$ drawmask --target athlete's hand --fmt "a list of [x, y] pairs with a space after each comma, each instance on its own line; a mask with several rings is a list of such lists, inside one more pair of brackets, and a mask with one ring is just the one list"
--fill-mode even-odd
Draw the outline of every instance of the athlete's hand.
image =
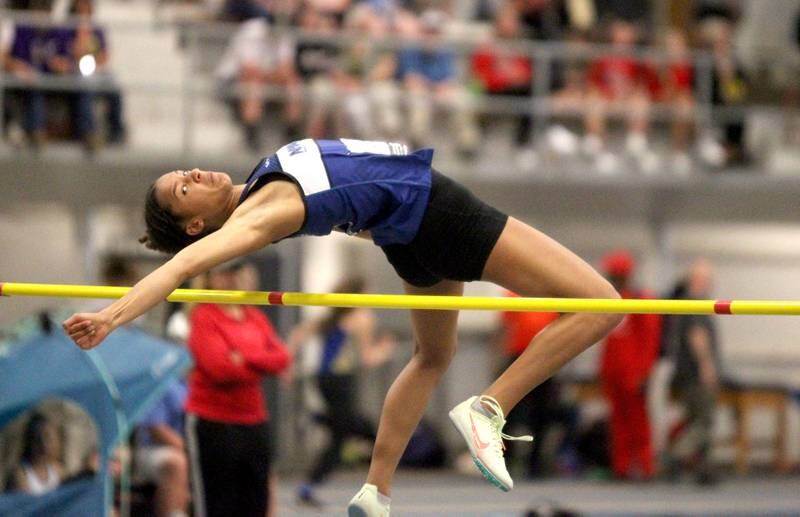
[[88, 350], [99, 345], [112, 330], [110, 317], [100, 313], [79, 313], [73, 315], [62, 324], [65, 333], [82, 349]]

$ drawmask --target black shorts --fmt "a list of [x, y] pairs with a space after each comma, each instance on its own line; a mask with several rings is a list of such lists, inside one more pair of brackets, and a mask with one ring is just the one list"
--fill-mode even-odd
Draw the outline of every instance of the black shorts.
[[480, 200], [459, 183], [433, 170], [431, 189], [428, 204], [416, 236], [410, 243], [383, 246], [382, 250], [400, 277], [408, 283], [417, 287], [429, 287], [443, 280], [472, 281], [480, 279], [487, 260], [507, 222], [508, 216]]

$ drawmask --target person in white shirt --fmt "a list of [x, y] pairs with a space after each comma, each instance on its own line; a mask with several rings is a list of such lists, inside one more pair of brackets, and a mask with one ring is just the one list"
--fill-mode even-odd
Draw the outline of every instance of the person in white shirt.
[[[267, 21], [256, 17], [243, 23], [231, 39], [227, 48], [215, 71], [216, 78], [222, 83], [222, 95], [230, 101], [236, 120], [242, 124], [247, 145], [254, 150], [260, 149], [265, 106], [270, 101], [277, 100], [283, 103], [283, 120], [288, 136], [292, 138], [298, 129], [302, 115], [302, 95], [300, 82], [295, 72], [294, 61], [295, 46], [289, 38], [273, 34]], [[282, 96], [274, 97], [280, 91]], [[270, 92], [271, 87], [276, 91]]]
[[14, 485], [17, 491], [25, 492], [38, 495], [48, 492], [59, 486], [63, 477], [63, 468], [59, 461], [59, 442], [56, 427], [42, 415], [37, 413], [32, 416], [27, 426], [24, 439], [23, 452], [20, 463], [14, 474]]

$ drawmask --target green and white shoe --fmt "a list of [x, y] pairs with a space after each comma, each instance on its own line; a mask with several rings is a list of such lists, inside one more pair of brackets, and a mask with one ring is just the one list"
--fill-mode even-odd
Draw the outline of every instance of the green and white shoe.
[[[533, 441], [532, 436], [513, 437], [505, 434], [501, 431], [506, 423], [502, 409], [494, 398], [487, 396], [477, 397], [473, 396], [452, 409], [449, 414], [451, 420], [467, 443], [474, 462], [484, 477], [492, 484], [504, 491], [510, 491], [513, 487], [513, 482], [507, 470], [503, 454], [504, 448], [503, 439], [521, 441]], [[483, 406], [488, 408], [487, 412], [494, 412], [490, 417], [472, 407], [477, 398]]]

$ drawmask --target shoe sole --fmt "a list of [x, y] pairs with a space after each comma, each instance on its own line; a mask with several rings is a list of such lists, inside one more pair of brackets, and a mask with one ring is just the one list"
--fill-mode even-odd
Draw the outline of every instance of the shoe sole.
[[470, 450], [470, 453], [474, 463], [484, 478], [491, 484], [504, 492], [509, 492], [510, 488], [503, 483], [489, 471], [489, 470], [474, 453], [470, 444], [471, 437], [458, 425], [458, 421], [454, 411], [450, 411], [449, 416], [451, 421], [466, 442]]

